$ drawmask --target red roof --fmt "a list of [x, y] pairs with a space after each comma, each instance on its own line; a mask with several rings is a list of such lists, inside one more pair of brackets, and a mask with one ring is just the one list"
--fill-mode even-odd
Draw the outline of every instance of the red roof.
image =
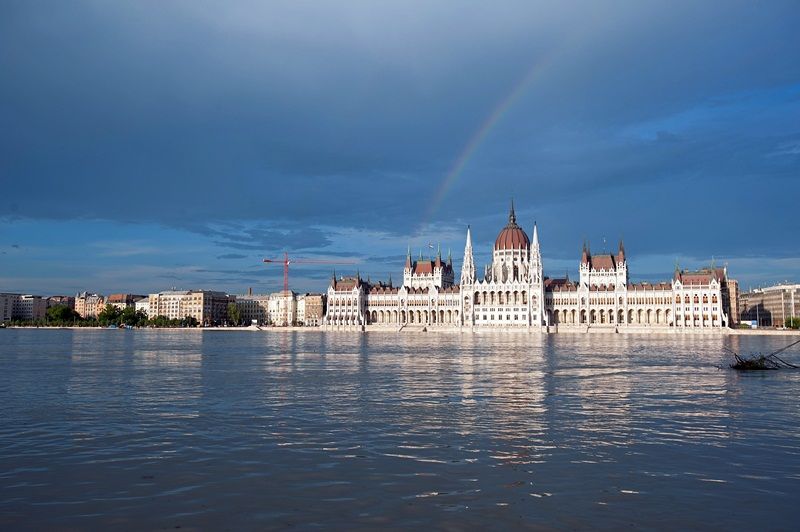
[[564, 278], [558, 278], [552, 279], [547, 277], [544, 282], [545, 290], [556, 291], [556, 292], [567, 291], [577, 291], [577, 285], [573, 282], [568, 279]]
[[526, 233], [517, 224], [513, 204], [512, 202], [510, 211], [508, 224], [503, 228], [496, 239], [494, 249], [497, 250], [516, 249], [527, 248], [531, 245]]
[[418, 274], [432, 274], [434, 266], [433, 262], [429, 261], [418, 261], [420, 260], [414, 262], [413, 273]]
[[360, 279], [353, 277], [349, 277], [345, 278], [342, 278], [334, 281], [333, 286], [335, 290], [340, 291], [348, 291], [352, 290], [357, 287], [361, 284]]
[[616, 262], [613, 255], [607, 255], [593, 256], [589, 255], [583, 262], [588, 263], [591, 269], [596, 271], [601, 270], [612, 271], [616, 270]]
[[725, 277], [725, 272], [723, 268], [717, 268], [713, 269], [705, 269], [691, 272], [689, 271], [676, 271], [674, 276], [675, 280], [679, 280], [683, 285], [700, 284], [709, 284], [714, 278], [720, 283]]

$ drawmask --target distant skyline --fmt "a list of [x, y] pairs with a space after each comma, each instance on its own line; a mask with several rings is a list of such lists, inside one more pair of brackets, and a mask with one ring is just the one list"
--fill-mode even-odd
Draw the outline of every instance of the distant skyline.
[[[546, 275], [577, 275], [582, 241], [590, 240], [594, 252], [614, 249], [624, 235], [632, 279], [669, 280], [677, 260], [684, 269], [724, 263], [742, 288], [785, 281], [800, 282], [800, 248], [797, 233], [800, 181], [800, 3], [776, 1], [758, 5], [751, 2], [441, 2], [125, 2], [5, 2], [0, 13], [0, 290], [48, 295], [81, 291], [148, 293], [173, 287], [268, 292], [282, 288], [282, 268], [260, 263], [285, 251], [299, 257], [359, 260], [357, 267], [336, 266], [338, 272], [399, 280], [407, 247], [428, 253], [428, 242], [451, 250], [459, 272], [466, 225], [471, 223], [478, 267], [488, 262], [494, 237], [505, 223], [509, 200], [514, 197], [518, 220], [528, 233], [538, 220]], [[290, 272], [293, 290], [324, 291], [333, 267], [295, 266]]]

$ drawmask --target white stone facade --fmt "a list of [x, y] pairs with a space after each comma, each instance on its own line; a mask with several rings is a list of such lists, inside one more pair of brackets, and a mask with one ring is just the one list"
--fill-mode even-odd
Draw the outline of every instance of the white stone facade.
[[134, 303], [135, 311], [138, 312], [142, 312], [149, 317], [150, 315], [150, 302], [149, 296], [138, 300]]
[[727, 273], [725, 269], [712, 268], [695, 272], [677, 271], [670, 283], [630, 283], [624, 244], [620, 242], [618, 253], [593, 256], [585, 244], [581, 258], [578, 283], [568, 279], [552, 279], [544, 277], [538, 229], [534, 223], [531, 240], [517, 223], [512, 203], [507, 225], [500, 232], [493, 247], [492, 262], [486, 266], [482, 275], [477, 275], [473, 255], [471, 231], [467, 229], [464, 257], [459, 285], [454, 284], [452, 261], [443, 262], [438, 252], [435, 260], [412, 260], [408, 253], [403, 274], [403, 286], [395, 287], [390, 283], [372, 283], [357, 276], [332, 280], [327, 293], [327, 311], [322, 324], [328, 329], [363, 329], [367, 326], [401, 329], [407, 327], [454, 327], [472, 329], [507, 328], [555, 332], [562, 328], [617, 330], [622, 327], [631, 328], [717, 329], [728, 326], [728, 312], [724, 307]]
[[272, 325], [281, 326], [291, 326], [295, 324], [297, 320], [297, 303], [296, 294], [291, 291], [286, 292], [282, 291], [271, 294], [268, 303], [268, 310], [269, 320]]

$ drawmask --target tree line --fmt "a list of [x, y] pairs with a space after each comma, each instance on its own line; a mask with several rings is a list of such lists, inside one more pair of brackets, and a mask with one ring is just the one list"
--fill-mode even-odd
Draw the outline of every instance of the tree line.
[[104, 326], [157, 327], [196, 327], [200, 324], [196, 318], [189, 316], [178, 319], [171, 319], [164, 316], [157, 316], [149, 318], [145, 312], [135, 310], [132, 306], [121, 309], [113, 305], [108, 305], [95, 317], [82, 318], [75, 310], [65, 305], [57, 305], [47, 309], [46, 318], [33, 320], [14, 320], [10, 321], [10, 326], [67, 326], [90, 327]]

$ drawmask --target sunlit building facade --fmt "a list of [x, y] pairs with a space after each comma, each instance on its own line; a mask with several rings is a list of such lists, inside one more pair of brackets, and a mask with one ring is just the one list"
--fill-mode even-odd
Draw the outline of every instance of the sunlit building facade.
[[555, 332], [559, 330], [600, 330], [641, 329], [712, 330], [728, 326], [731, 305], [726, 268], [710, 268], [697, 271], [676, 270], [672, 280], [658, 283], [631, 283], [624, 243], [620, 241], [617, 252], [593, 255], [588, 245], [584, 244], [579, 265], [579, 278], [574, 281], [567, 278], [548, 278], [544, 276], [538, 229], [534, 223], [531, 239], [518, 224], [512, 203], [506, 226], [502, 228], [494, 243], [491, 261], [479, 275], [474, 262], [471, 233], [468, 227], [459, 285], [455, 284], [452, 260], [443, 261], [439, 252], [434, 260], [413, 259], [407, 254], [402, 286], [394, 287], [391, 281], [374, 283], [359, 276], [333, 278], [327, 292], [327, 310], [322, 324], [328, 328], [421, 328], [454, 327], [471, 330], [496, 328]]

